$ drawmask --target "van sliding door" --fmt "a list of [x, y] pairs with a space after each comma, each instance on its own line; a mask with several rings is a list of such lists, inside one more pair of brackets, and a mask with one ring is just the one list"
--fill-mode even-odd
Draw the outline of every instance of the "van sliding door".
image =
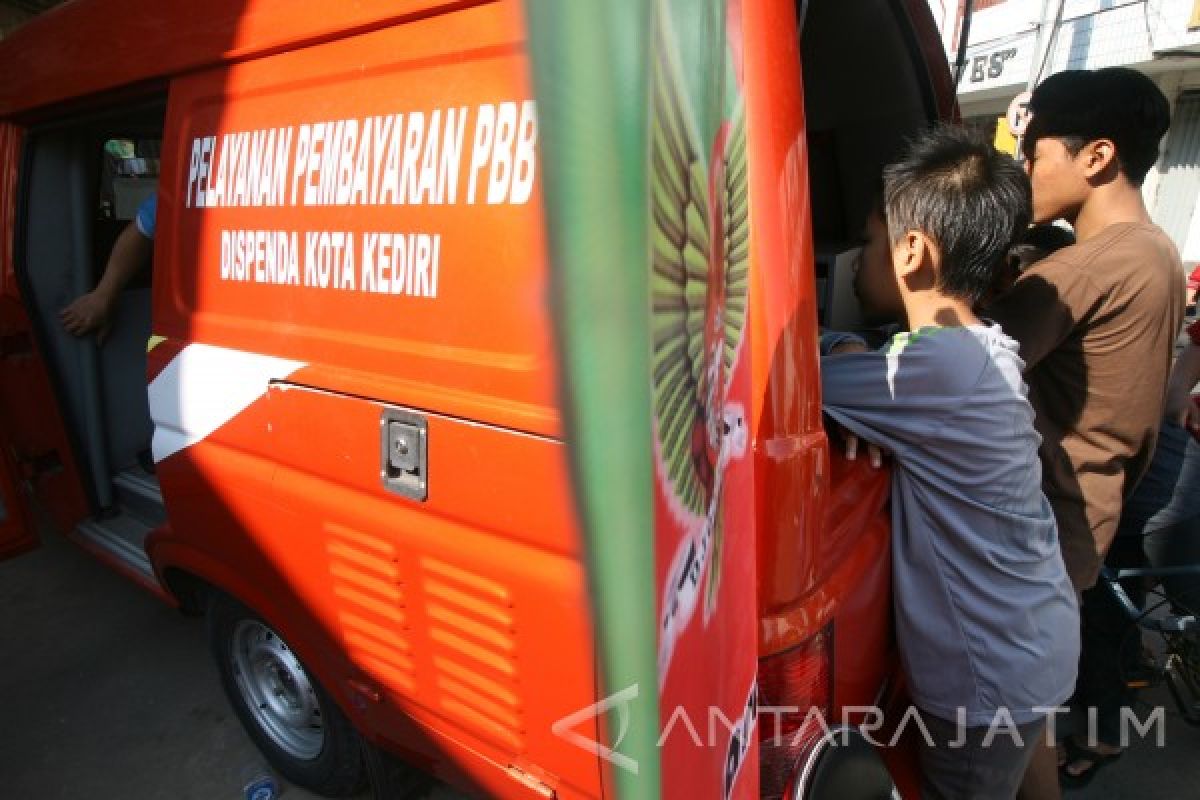
[[15, 263], [18, 208], [18, 179], [24, 131], [13, 125], [0, 122], [0, 452], [0, 557], [16, 554], [37, 545], [27, 493], [17, 491], [24, 480], [63, 532], [72, 528], [85, 515], [86, 505], [59, 410], [16, 275]]

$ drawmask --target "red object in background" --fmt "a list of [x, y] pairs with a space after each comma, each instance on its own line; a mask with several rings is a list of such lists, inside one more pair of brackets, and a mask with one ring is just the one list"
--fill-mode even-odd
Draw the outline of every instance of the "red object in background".
[[1200, 289], [1200, 264], [1197, 264], [1193, 270], [1190, 273], [1187, 280], [1187, 289], [1194, 291]]
[[1200, 319], [1199, 319], [1189, 324], [1185, 330], [1192, 344], [1200, 347]]

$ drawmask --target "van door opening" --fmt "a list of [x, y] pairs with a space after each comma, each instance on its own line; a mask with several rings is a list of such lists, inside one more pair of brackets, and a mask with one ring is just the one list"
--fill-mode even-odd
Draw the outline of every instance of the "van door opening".
[[808, 137], [813, 234], [817, 265], [818, 308], [822, 324], [841, 329], [858, 327], [862, 322], [851, 287], [855, 252], [867, 215], [881, 188], [881, 169], [898, 154], [904, 141], [939, 118], [932, 82], [920, 61], [913, 24], [903, 4], [897, 0], [847, 0], [843, 3], [810, 3], [800, 30]]
[[165, 511], [149, 455], [152, 427], [146, 393], [146, 353], [151, 331], [150, 270], [135, 278], [120, 294], [103, 345], [94, 334], [77, 338], [65, 331], [59, 317], [61, 309], [96, 286], [117, 236], [133, 217], [141, 200], [156, 187], [165, 104], [157, 101], [131, 108], [57, 121], [32, 128], [27, 139], [19, 193], [22, 200], [17, 225], [16, 270], [37, 337], [53, 380], [93, 514], [75, 532], [85, 544], [120, 562], [152, 584], [157, 583], [143, 546], [146, 535], [165, 521]]

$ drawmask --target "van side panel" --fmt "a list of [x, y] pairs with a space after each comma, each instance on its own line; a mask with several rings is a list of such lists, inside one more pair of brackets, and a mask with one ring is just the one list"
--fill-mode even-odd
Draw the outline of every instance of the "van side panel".
[[[11, 114], [213, 65], [298, 48], [350, 34], [452, 12], [495, 0], [373, 0], [340, 5], [333, 15], [326, 0], [208, 0], [203, 3], [159, 3], [147, 14], [145, 0], [107, 0], [62, 4], [40, 15], [0, 42], [0, 62], [19, 65], [0, 85], [0, 114]], [[63, 55], [58, 58], [45, 58], [47, 51]]]
[[[595, 701], [591, 619], [555, 393], [534, 113], [518, 5], [495, 3], [180, 78], [171, 86], [160, 189], [150, 393], [159, 476], [172, 525], [150, 543], [158, 573], [189, 571], [238, 596], [272, 622], [368, 736], [406, 754], [458, 785], [510, 797], [532, 796], [534, 783], [552, 787], [564, 798], [599, 794], [597, 757], [552, 733], [553, 723]], [[424, 495], [404, 496], [384, 485], [391, 466], [384, 414], [398, 409], [424, 425]], [[581, 733], [595, 739], [594, 720]]]
[[757, 211], [765, 205], [748, 176], [757, 153], [748, 144], [748, 131], [770, 122], [748, 110], [741, 2], [673, 0], [654, 4], [650, 65], [648, 185], [651, 193], [649, 219], [655, 547], [663, 798], [752, 798], [758, 796], [756, 643], [755, 614], [754, 436], [751, 329], [756, 311], [750, 296], [760, 262], [754, 234]]
[[897, 662], [891, 649], [889, 523], [883, 509], [889, 485], [887, 472], [867, 468], [864, 461], [849, 464], [839, 452], [832, 453], [821, 417], [816, 303], [814, 293], [808, 130], [800, 79], [801, 68], [794, 12], [790, 4], [761, 4], [746, 9], [748, 37], [761, 45], [747, 60], [748, 103], [752, 114], [770, 115], [775, 125], [751, 127], [752, 181], [764, 193], [774, 190], [780, 202], [756, 205], [758, 258], [776, 269], [759, 271], [755, 287], [755, 398], [761, 403], [755, 450], [758, 479], [759, 652], [762, 657], [773, 656], [806, 642], [833, 622], [832, 724], [843, 722], [842, 708], [875, 705]]
[[[383, 491], [378, 475], [380, 403], [281, 384], [208, 439], [159, 464], [173, 522], [172, 536], [156, 538], [151, 553], [159, 566], [199, 571], [270, 618], [333, 692], [352, 702], [346, 681], [353, 680], [379, 691], [381, 702], [351, 707], [364, 730], [422, 754], [436, 772], [456, 761], [454, 741], [500, 765], [537, 765], [582, 792], [598, 777], [594, 758], [551, 733], [553, 722], [591, 703], [594, 678], [584, 572], [577, 552], [532, 544], [575, 534], [570, 521], [562, 444], [433, 415], [428, 416], [430, 498], [423, 506]], [[210, 561], [236, 566], [236, 574], [205, 572]], [[520, 468], [496, 470], [491, 459]]]
[[508, 6], [494, 6], [431, 19], [181, 79], [172, 85], [160, 208], [158, 258], [166, 267], [156, 287], [156, 334], [262, 353], [330, 369], [319, 378], [326, 388], [388, 399], [551, 437], [559, 434], [547, 307], [547, 277], [540, 225], [541, 198], [536, 163], [536, 122], [520, 31]]

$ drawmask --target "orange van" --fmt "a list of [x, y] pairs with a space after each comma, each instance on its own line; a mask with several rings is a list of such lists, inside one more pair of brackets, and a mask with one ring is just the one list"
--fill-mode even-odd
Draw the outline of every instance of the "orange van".
[[[35, 499], [77, 544], [187, 614], [205, 614], [215, 662], [232, 706], [267, 759], [292, 783], [335, 797], [375, 782], [378, 795], [401, 794], [420, 771], [474, 794], [509, 798], [873, 796], [913, 784], [904, 748], [879, 748], [870, 711], [902, 703], [891, 629], [885, 475], [845, 461], [829, 446], [820, 415], [817, 321], [843, 306], [848, 259], [881, 166], [905, 135], [956, 110], [946, 60], [924, 0], [609, 0], [369, 0], [332, 6], [313, 0], [75, 0], [0, 41], [0, 555], [36, 546], [30, 503]], [[124, 289], [106, 342], [66, 334], [57, 313], [96, 282], [114, 240], [147, 195], [158, 194], [153, 268]], [[838, 725], [841, 745], [818, 731]]]

